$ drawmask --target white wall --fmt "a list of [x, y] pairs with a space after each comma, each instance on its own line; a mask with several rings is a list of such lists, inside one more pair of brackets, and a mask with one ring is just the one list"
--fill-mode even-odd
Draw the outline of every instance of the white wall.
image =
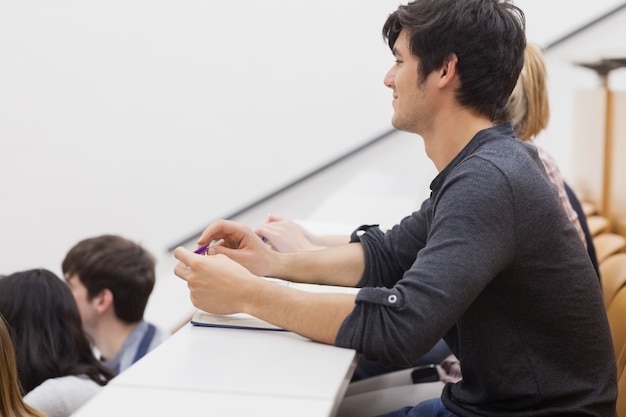
[[139, 240], [157, 254], [175, 240], [201, 229], [209, 220], [229, 213], [390, 129], [391, 96], [381, 81], [393, 59], [381, 37], [382, 22], [397, 3], [380, 1], [197, 1], [113, 0], [104, 2], [52, 1], [0, 2], [0, 136], [2, 147], [0, 166], [0, 193], [3, 203], [0, 213], [0, 273], [41, 265], [56, 270], [63, 255], [79, 238], [102, 233], [118, 233]]
[[[198, 0], [110, 0], [105, 2], [24, 0], [0, 2], [0, 199], [0, 274], [38, 266], [60, 272], [59, 263], [69, 247], [82, 238], [103, 233], [117, 233], [139, 241], [159, 256], [170, 244], [201, 229], [208, 221], [233, 211], [390, 129], [391, 97], [381, 80], [393, 60], [380, 34], [382, 23], [400, 2], [379, 0], [268, 0], [264, 1]], [[572, 10], [566, 0], [521, 0], [517, 3], [527, 11], [529, 39], [544, 44], [589, 18], [591, 6], [603, 12], [619, 2], [612, 0], [597, 0], [582, 11]], [[555, 128], [566, 130], [568, 114], [559, 104], [554, 111]], [[567, 148], [567, 135], [551, 132], [552, 137], [561, 137], [555, 149]], [[568, 153], [552, 152], [566, 168]], [[569, 9], [567, 19], [562, 15], [564, 6]]]

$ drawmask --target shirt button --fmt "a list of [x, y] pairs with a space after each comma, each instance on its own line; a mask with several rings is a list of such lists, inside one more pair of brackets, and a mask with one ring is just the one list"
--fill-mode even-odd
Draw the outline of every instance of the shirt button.
[[388, 296], [388, 302], [391, 303], [396, 303], [397, 301], [397, 296], [393, 294]]

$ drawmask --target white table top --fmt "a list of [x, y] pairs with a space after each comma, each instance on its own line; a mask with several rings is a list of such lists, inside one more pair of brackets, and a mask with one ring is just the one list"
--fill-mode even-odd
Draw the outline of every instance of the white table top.
[[238, 393], [229, 393], [194, 391], [190, 390], [180, 391], [152, 388], [110, 386], [101, 392], [97, 398], [88, 403], [78, 411], [71, 416], [76, 417], [149, 416], [169, 417], [174, 416], [194, 417], [218, 416], [222, 417], [231, 416], [252, 416], [259, 417], [298, 416], [310, 417], [327, 416], [332, 415], [335, 404], [330, 400], [326, 400], [298, 397], [294, 398], [260, 395], [248, 393], [244, 396]]
[[265, 416], [289, 415], [332, 416], [344, 394], [356, 364], [356, 351], [317, 343], [290, 332], [196, 327], [189, 324], [113, 380], [100, 393], [73, 416], [124, 415], [209, 415], [211, 411], [219, 411], [221, 415], [244, 416], [252, 415]]
[[188, 390], [182, 391], [152, 388], [110, 386], [100, 393], [97, 398], [88, 403], [78, 411], [72, 417], [155, 416], [171, 417], [176, 416], [192, 417], [221, 416], [252, 416], [259, 417], [300, 416], [309, 417], [328, 416], [332, 415], [335, 404], [330, 400], [314, 399], [298, 397], [294, 398], [260, 395], [248, 393], [244, 396], [238, 393], [231, 393], [209, 392]]

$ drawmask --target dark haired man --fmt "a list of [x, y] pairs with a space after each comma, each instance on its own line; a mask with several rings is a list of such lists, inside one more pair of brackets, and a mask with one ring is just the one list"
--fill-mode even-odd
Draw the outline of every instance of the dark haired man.
[[140, 245], [120, 236], [112, 235], [103, 235], [82, 240], [70, 249], [62, 263], [63, 274], [77, 302], [84, 330], [92, 339], [96, 348], [107, 365], [119, 373], [127, 368], [157, 346], [168, 337], [170, 333], [143, 319], [144, 312], [155, 283], [155, 261], [153, 256]]
[[[177, 247], [175, 274], [187, 281], [195, 306], [217, 314], [246, 312], [319, 342], [355, 349], [371, 359], [386, 363], [407, 364], [426, 353], [442, 336], [461, 362], [463, 380], [445, 385], [441, 397], [392, 412], [387, 416], [477, 416], [488, 417], [588, 415], [614, 416], [617, 393], [615, 355], [596, 274], [585, 248], [565, 214], [534, 148], [516, 138], [510, 123], [495, 126], [520, 74], [526, 42], [524, 14], [510, 2], [495, 0], [417, 0], [401, 6], [389, 16], [382, 30], [397, 61], [383, 80], [393, 92], [393, 126], [420, 135], [426, 151], [439, 172], [431, 184], [431, 197], [414, 213], [386, 232], [372, 227], [348, 244], [315, 251], [291, 253], [272, 251], [249, 227], [220, 219], [207, 227], [197, 242], [200, 246], [218, 240], [204, 256]], [[308, 294], [266, 282], [258, 276], [272, 276], [298, 281], [362, 287], [357, 296], [341, 294]]]

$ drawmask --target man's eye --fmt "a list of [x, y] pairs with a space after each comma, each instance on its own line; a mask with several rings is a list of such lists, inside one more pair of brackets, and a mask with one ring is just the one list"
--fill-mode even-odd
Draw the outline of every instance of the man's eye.
[[396, 65], [399, 65], [403, 62], [400, 60], [396, 59], [395, 62]]

